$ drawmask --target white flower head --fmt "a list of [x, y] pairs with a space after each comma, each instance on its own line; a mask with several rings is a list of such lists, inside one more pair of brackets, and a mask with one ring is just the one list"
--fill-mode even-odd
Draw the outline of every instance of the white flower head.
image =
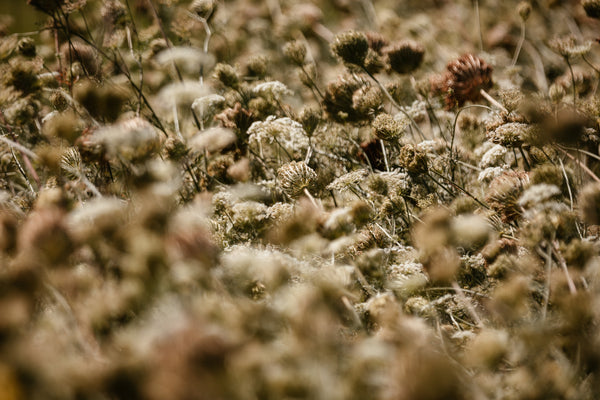
[[480, 162], [480, 167], [486, 168], [488, 167], [497, 166], [504, 163], [504, 159], [507, 152], [507, 148], [501, 145], [497, 144], [486, 151], [483, 155]]
[[222, 150], [236, 141], [237, 137], [233, 131], [229, 129], [220, 127], [214, 127], [198, 133], [190, 139], [189, 144], [191, 148], [202, 153], [202, 152], [206, 151], [209, 153]]
[[162, 66], [169, 67], [174, 64], [186, 73], [191, 75], [193, 74], [197, 74], [201, 71], [206, 72], [213, 68], [215, 64], [215, 58], [212, 54], [206, 53], [198, 49], [191, 47], [179, 46], [177, 47], [167, 48], [156, 55], [155, 59], [158, 64]]
[[341, 191], [346, 190], [350, 187], [359, 184], [365, 180], [369, 174], [369, 171], [366, 169], [359, 169], [345, 174], [337, 178], [327, 186], [327, 190], [336, 190]]
[[272, 97], [277, 100], [281, 99], [284, 95], [291, 95], [294, 93], [286, 87], [287, 86], [279, 81], [271, 81], [258, 84], [253, 88], [253, 92], [258, 95], [266, 97]]
[[94, 145], [99, 145], [106, 150], [109, 157], [119, 157], [126, 160], [134, 160], [148, 157], [158, 151], [162, 142], [162, 137], [155, 127], [145, 120], [138, 117], [137, 117], [102, 128], [94, 132], [90, 140]]
[[205, 96], [200, 97], [194, 100], [191, 107], [194, 111], [198, 112], [201, 118], [209, 115], [213, 115], [221, 109], [227, 100], [223, 96], [216, 94], [210, 94]]
[[300, 152], [305, 152], [309, 145], [309, 139], [301, 124], [287, 117], [281, 118], [277, 118], [274, 116], [270, 116], [264, 121], [258, 121], [253, 123], [248, 130], [249, 140], [250, 144], [258, 147], [268, 145], [279, 145], [289, 153]]

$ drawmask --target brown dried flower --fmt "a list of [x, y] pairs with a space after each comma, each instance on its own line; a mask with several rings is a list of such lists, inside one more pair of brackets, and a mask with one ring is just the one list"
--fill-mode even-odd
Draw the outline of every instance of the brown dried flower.
[[461, 107], [466, 101], [478, 101], [481, 97], [481, 90], [486, 90], [492, 87], [492, 67], [480, 58], [471, 54], [466, 54], [457, 59], [448, 63], [446, 73], [440, 77], [432, 79], [432, 89], [434, 93], [438, 93], [445, 96], [446, 109], [451, 109], [455, 107]]
[[425, 50], [423, 46], [415, 42], [408, 40], [407, 40], [393, 44], [383, 49], [390, 67], [394, 71], [400, 74], [407, 74], [417, 69], [421, 64], [424, 58]]

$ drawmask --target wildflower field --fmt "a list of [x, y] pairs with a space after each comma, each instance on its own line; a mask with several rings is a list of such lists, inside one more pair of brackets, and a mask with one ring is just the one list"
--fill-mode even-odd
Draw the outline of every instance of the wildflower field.
[[2, 0], [0, 20], [0, 399], [296, 400], [600, 399], [600, 0], [262, 0]]

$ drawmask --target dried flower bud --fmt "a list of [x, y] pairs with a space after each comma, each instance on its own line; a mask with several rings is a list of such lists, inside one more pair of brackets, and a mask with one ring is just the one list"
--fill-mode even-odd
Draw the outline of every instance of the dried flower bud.
[[255, 78], [262, 79], [267, 75], [268, 65], [268, 58], [263, 55], [258, 55], [251, 58], [246, 65], [246, 76]]
[[425, 50], [423, 46], [415, 42], [408, 40], [407, 40], [393, 44], [383, 49], [385, 55], [391, 69], [392, 70], [400, 74], [405, 74], [410, 73], [417, 69], [421, 64], [423, 62]]
[[428, 170], [427, 160], [427, 156], [424, 152], [419, 150], [411, 144], [407, 144], [401, 148], [398, 162], [400, 166], [404, 168], [410, 173], [418, 174], [422, 173], [426, 173]]
[[382, 51], [384, 47], [388, 46], [389, 42], [384, 36], [377, 32], [370, 31], [365, 33], [369, 44], [369, 48], [376, 52], [377, 54], [382, 55], [383, 53]]
[[283, 48], [284, 55], [289, 58], [293, 63], [299, 66], [305, 65], [304, 63], [307, 51], [306, 47], [303, 42], [295, 41], [287, 42]]
[[527, 1], [522, 1], [518, 4], [517, 9], [517, 11], [520, 17], [523, 22], [527, 21], [530, 15], [532, 9], [531, 4]]
[[322, 119], [320, 110], [309, 106], [308, 107], [304, 107], [300, 113], [298, 118], [308, 136], [312, 135], [318, 126]]
[[579, 196], [579, 207], [581, 218], [587, 223], [593, 225], [600, 225], [600, 184], [596, 183], [590, 183], [583, 188]]
[[600, 19], [600, 1], [596, 0], [583, 0], [582, 3], [581, 3], [588, 17], [593, 18]]
[[389, 114], [383, 113], [378, 115], [375, 119], [372, 124], [374, 133], [377, 138], [388, 141], [396, 139], [400, 137], [404, 132], [406, 125], [399, 121]]
[[36, 48], [35, 43], [33, 39], [29, 37], [25, 37], [20, 40], [19, 41], [17, 45], [17, 51], [22, 55], [26, 57], [32, 58], [36, 56]]
[[194, 0], [190, 6], [190, 11], [194, 13], [200, 17], [208, 21], [212, 18], [217, 8], [217, 2], [214, 0]]
[[278, 179], [283, 190], [287, 195], [293, 198], [297, 198], [316, 180], [317, 176], [316, 172], [305, 163], [303, 162], [295, 162], [295, 161], [282, 166], [278, 171]]
[[212, 75], [214, 79], [218, 81], [227, 88], [235, 89], [239, 87], [239, 77], [235, 68], [229, 64], [219, 63], [215, 67]]
[[554, 104], [558, 104], [566, 94], [565, 89], [562, 85], [554, 83], [550, 86], [549, 91], [549, 95], [550, 99]]
[[331, 45], [332, 52], [344, 63], [363, 66], [368, 52], [369, 46], [367, 38], [364, 33], [356, 31], [348, 31], [336, 35]]

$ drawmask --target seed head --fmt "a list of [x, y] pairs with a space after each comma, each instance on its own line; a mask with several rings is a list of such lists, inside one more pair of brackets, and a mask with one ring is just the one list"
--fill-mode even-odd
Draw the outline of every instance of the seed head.
[[239, 77], [236, 69], [232, 66], [224, 63], [220, 63], [215, 66], [212, 77], [226, 87], [235, 89], [239, 87]]
[[305, 60], [307, 51], [306, 46], [302, 43], [298, 41], [291, 41], [286, 44], [283, 48], [284, 55], [288, 58], [295, 64], [299, 66], [304, 65]]
[[336, 56], [344, 63], [363, 66], [369, 48], [369, 44], [366, 36], [364, 33], [356, 31], [346, 31], [335, 36], [333, 41], [331, 44], [331, 49], [335, 56]]
[[445, 96], [446, 109], [451, 109], [455, 107], [461, 107], [466, 101], [478, 101], [481, 97], [480, 91], [490, 89], [493, 83], [491, 75], [493, 68], [483, 60], [471, 54], [466, 54], [447, 64], [447, 71], [443, 76], [432, 81], [432, 90]]
[[594, 225], [600, 225], [600, 184], [596, 183], [591, 183], [584, 187], [579, 196], [579, 208], [581, 217], [586, 223]]
[[420, 66], [424, 58], [424, 54], [425, 50], [423, 46], [415, 42], [408, 40], [407, 40], [393, 44], [383, 49], [385, 55], [391, 69], [392, 70], [400, 74], [407, 74], [412, 72]]
[[278, 179], [283, 190], [286, 194], [293, 198], [297, 198], [303, 193], [304, 189], [309, 188], [312, 183], [316, 180], [317, 176], [316, 172], [305, 163], [303, 162], [295, 162], [295, 161], [282, 166], [278, 171]]
[[407, 144], [401, 148], [399, 159], [399, 165], [406, 169], [410, 173], [418, 174], [428, 172], [427, 155], [423, 151], [419, 150], [411, 144]]
[[583, 0], [582, 3], [581, 3], [588, 17], [599, 19], [600, 19], [600, 1], [596, 0]]
[[531, 4], [527, 1], [523, 1], [519, 3], [517, 7], [517, 11], [522, 21], [525, 22], [529, 17], [532, 9]]
[[377, 116], [373, 122], [373, 129], [375, 136], [380, 139], [388, 141], [393, 140], [399, 137], [403, 134], [406, 125], [399, 121], [389, 114], [383, 113]]

